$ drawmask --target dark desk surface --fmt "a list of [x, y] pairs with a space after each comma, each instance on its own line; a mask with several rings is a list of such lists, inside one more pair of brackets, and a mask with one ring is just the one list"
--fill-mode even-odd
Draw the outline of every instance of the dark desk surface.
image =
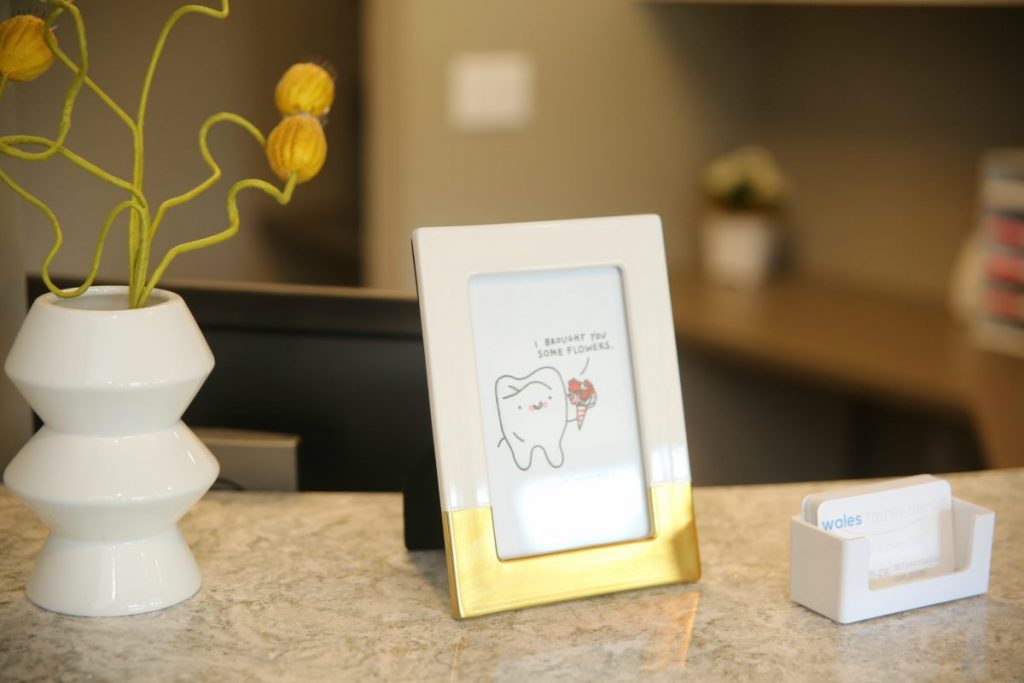
[[751, 293], [726, 289], [693, 277], [672, 280], [673, 307], [678, 340], [745, 362], [782, 371], [806, 380], [891, 401], [909, 403], [938, 412], [967, 415], [977, 429], [988, 467], [1024, 466], [1024, 359], [982, 351], [972, 343], [968, 330], [954, 321], [940, 304], [894, 298], [828, 283], [803, 280], [783, 280]]

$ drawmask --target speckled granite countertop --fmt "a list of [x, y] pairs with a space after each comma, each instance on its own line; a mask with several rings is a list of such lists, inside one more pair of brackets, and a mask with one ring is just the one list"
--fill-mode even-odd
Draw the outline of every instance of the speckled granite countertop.
[[450, 617], [444, 558], [441, 552], [407, 552], [402, 545], [400, 496], [393, 494], [309, 493], [298, 494], [210, 493], [181, 522], [204, 574], [205, 584], [195, 598], [165, 611], [124, 618], [86, 619], [47, 613], [28, 602], [22, 589], [46, 531], [9, 491], [0, 486], [0, 680], [185, 681], [441, 680], [445, 681], [650, 680], [880, 681], [885, 680], [1024, 680], [1024, 469], [949, 476], [955, 495], [997, 511], [990, 591], [984, 596], [845, 626], [838, 625], [788, 600], [788, 520], [805, 494], [827, 486], [812, 484], [697, 489], [695, 496], [704, 575], [700, 583], [632, 592], [457, 622]]

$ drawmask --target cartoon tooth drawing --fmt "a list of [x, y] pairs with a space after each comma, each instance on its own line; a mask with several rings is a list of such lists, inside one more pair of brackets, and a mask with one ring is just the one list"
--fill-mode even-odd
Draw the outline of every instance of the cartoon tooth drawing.
[[499, 442], [507, 445], [518, 468], [524, 471], [530, 468], [536, 452], [540, 452], [552, 467], [561, 467], [565, 459], [561, 443], [568, 420], [568, 402], [561, 374], [554, 367], [542, 367], [523, 377], [504, 375], [498, 378], [495, 384], [495, 392], [502, 438]]

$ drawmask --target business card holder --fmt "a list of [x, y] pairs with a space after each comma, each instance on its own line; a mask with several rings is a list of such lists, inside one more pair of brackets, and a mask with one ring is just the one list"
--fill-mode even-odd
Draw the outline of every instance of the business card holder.
[[995, 512], [953, 497], [953, 534], [955, 558], [955, 571], [945, 575], [923, 578], [877, 589], [869, 587], [869, 542], [866, 537], [844, 538], [807, 523], [799, 515], [791, 519], [790, 571], [790, 595], [792, 600], [836, 621], [844, 624], [986, 593], [988, 588]]

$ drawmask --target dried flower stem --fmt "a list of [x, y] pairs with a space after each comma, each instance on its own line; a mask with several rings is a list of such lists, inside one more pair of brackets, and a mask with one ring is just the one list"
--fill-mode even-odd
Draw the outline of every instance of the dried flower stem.
[[[63, 298], [78, 296], [92, 286], [99, 268], [106, 239], [114, 220], [124, 211], [129, 211], [129, 300], [132, 308], [142, 307], [170, 264], [178, 255], [216, 244], [233, 236], [238, 230], [240, 221], [236, 197], [244, 189], [259, 189], [283, 204], [289, 203], [298, 177], [293, 174], [281, 189], [265, 181], [251, 178], [236, 182], [227, 194], [228, 227], [213, 235], [179, 244], [168, 250], [150, 278], [148, 271], [152, 242], [168, 210], [199, 196], [215, 184], [223, 174], [208, 148], [207, 137], [212, 126], [222, 121], [235, 124], [247, 131], [263, 149], [267, 139], [252, 123], [240, 116], [226, 112], [215, 114], [205, 121], [199, 131], [199, 152], [212, 174], [193, 189], [162, 202], [153, 218], [143, 191], [144, 161], [144, 126], [150, 91], [158, 63], [171, 30], [183, 16], [194, 13], [220, 19], [228, 18], [229, 0], [221, 0], [221, 9], [192, 4], [180, 7], [167, 20], [157, 40], [144, 78], [137, 114], [134, 119], [88, 76], [88, 52], [84, 26], [79, 10], [71, 0], [46, 0], [55, 8], [45, 20], [44, 39], [55, 55], [74, 75], [65, 97], [57, 136], [53, 140], [41, 136], [13, 135], [0, 137], [0, 155], [28, 161], [42, 161], [59, 154], [90, 174], [130, 194], [131, 198], [118, 203], [106, 217], [98, 239], [89, 276], [78, 288], [62, 290], [52, 283], [48, 269], [63, 244], [63, 234], [57, 217], [45, 203], [27, 191], [0, 169], [0, 180], [46, 216], [54, 231], [54, 244], [43, 262], [42, 277], [50, 291]], [[128, 128], [133, 140], [133, 173], [130, 181], [116, 176], [69, 150], [65, 145], [76, 100], [83, 85], [95, 94]], [[66, 11], [74, 18], [81, 56], [77, 64], [58, 47], [50, 30], [54, 21]], [[0, 98], [7, 83], [7, 76], [0, 77]], [[27, 151], [21, 148], [28, 146], [43, 147], [43, 151]]]
[[249, 188], [260, 189], [283, 205], [290, 201], [297, 181], [297, 174], [292, 174], [282, 190], [264, 180], [251, 178], [238, 181], [229, 190], [227, 201], [227, 209], [229, 220], [229, 226], [219, 233], [206, 237], [179, 244], [169, 250], [156, 269], [141, 296], [141, 300], [145, 301], [162, 276], [168, 266], [180, 254], [215, 245], [228, 239], [237, 233], [240, 223], [236, 197], [241, 190]]
[[[66, 147], [62, 145], [56, 148], [58, 152], [79, 167], [100, 179], [105, 181], [121, 189], [131, 192], [140, 203], [144, 204], [144, 197], [134, 192], [130, 182], [107, 172], [73, 152]], [[11, 145], [33, 145], [49, 147], [53, 147], [53, 141], [39, 136], [17, 135], [3, 137], [4, 142]]]
[[165, 200], [159, 207], [150, 229], [154, 237], [161, 224], [165, 213], [170, 209], [187, 202], [199, 196], [211, 187], [220, 179], [222, 172], [209, 150], [207, 139], [208, 132], [213, 125], [222, 121], [231, 122], [241, 127], [252, 135], [262, 149], [266, 144], [265, 137], [252, 123], [240, 116], [229, 112], [222, 112], [208, 117], [201, 126], [199, 132], [199, 142], [200, 154], [212, 172], [210, 177], [194, 188], [182, 194]]
[[42, 277], [49, 290], [61, 298], [72, 298], [80, 295], [88, 289], [94, 281], [100, 265], [106, 238], [114, 219], [124, 210], [132, 209], [133, 213], [145, 217], [145, 210], [133, 199], [125, 200], [115, 206], [108, 215], [101, 230], [97, 243], [90, 272], [83, 284], [74, 290], [58, 288], [52, 281], [49, 275], [49, 266], [61, 248], [63, 241], [63, 234], [57, 217], [46, 204], [27, 191], [0, 168], [0, 180], [23, 198], [42, 212], [51, 224], [54, 232], [54, 244], [44, 260], [42, 268]]
[[0, 153], [23, 160], [40, 161], [47, 159], [56, 154], [63, 145], [71, 126], [71, 118], [75, 102], [83, 84], [88, 67], [88, 53], [84, 26], [78, 8], [67, 0], [48, 0], [49, 3], [57, 7], [47, 18], [44, 25], [44, 36], [48, 46], [54, 47], [51, 29], [53, 22], [66, 10], [71, 13], [75, 23], [79, 42], [81, 67], [75, 75], [65, 97], [58, 134], [47, 149], [41, 152], [30, 153], [8, 147], [6, 137], [0, 137]]

